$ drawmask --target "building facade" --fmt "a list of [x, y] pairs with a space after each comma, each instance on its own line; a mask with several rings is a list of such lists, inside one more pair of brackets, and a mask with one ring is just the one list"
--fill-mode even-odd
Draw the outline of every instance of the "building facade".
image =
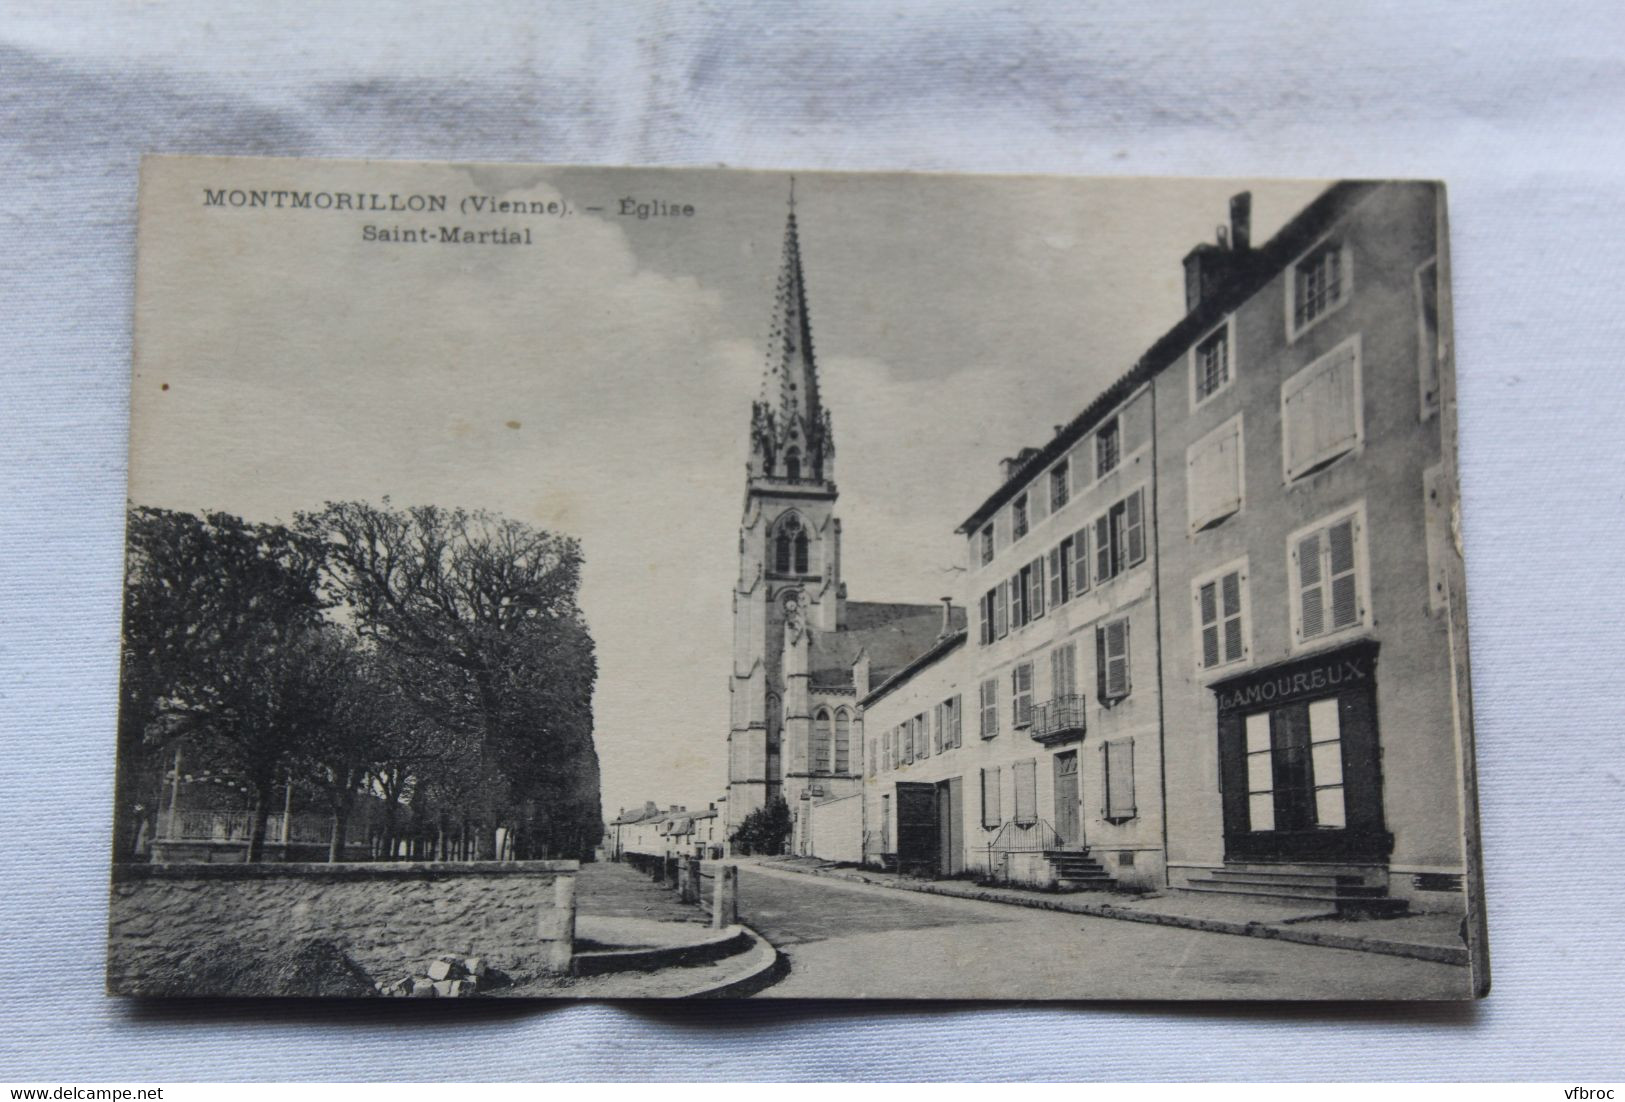
[[930, 875], [973, 874], [1035, 885], [1177, 890], [1289, 900], [1328, 900], [1347, 910], [1459, 909], [1463, 906], [1462, 769], [1450, 632], [1454, 473], [1446, 470], [1439, 415], [1449, 361], [1438, 319], [1443, 194], [1429, 184], [1342, 183], [1330, 188], [1259, 249], [1251, 245], [1249, 196], [1233, 199], [1230, 226], [1185, 258], [1186, 314], [1134, 367], [1045, 442], [1004, 462], [999, 487], [960, 527], [969, 555], [963, 599], [974, 611], [967, 634], [940, 643], [859, 699], [866, 744], [863, 860]]

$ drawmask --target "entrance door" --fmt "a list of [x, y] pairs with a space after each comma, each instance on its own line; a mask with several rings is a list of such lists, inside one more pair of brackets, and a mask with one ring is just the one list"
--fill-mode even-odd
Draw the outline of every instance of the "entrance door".
[[955, 777], [937, 783], [939, 857], [937, 871], [939, 876], [950, 877], [964, 870], [962, 779]]
[[898, 782], [896, 786], [897, 804], [897, 848], [899, 873], [930, 877], [937, 873], [939, 862], [939, 820], [937, 788], [935, 784], [915, 782]]
[[1056, 754], [1052, 760], [1055, 817], [1055, 826], [1061, 844], [1065, 846], [1075, 846], [1081, 843], [1081, 827], [1078, 753], [1074, 750]]

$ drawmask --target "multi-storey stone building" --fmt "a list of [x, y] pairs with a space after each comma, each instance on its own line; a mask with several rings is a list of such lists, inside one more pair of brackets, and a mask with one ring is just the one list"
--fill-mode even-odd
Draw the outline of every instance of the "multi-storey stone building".
[[959, 527], [969, 547], [967, 603], [976, 609], [967, 635], [951, 634], [861, 698], [868, 778], [863, 819], [865, 860], [941, 875], [967, 870], [1028, 883], [1160, 887], [1386, 909], [1402, 899], [1429, 909], [1461, 907], [1463, 753], [1447, 614], [1459, 565], [1450, 536], [1454, 485], [1441, 442], [1440, 407], [1448, 360], [1438, 320], [1443, 195], [1433, 185], [1344, 183], [1329, 189], [1258, 250], [1251, 246], [1249, 197], [1235, 197], [1229, 231], [1186, 256], [1187, 313], [1133, 368], [1042, 444], [1006, 462], [999, 488]]

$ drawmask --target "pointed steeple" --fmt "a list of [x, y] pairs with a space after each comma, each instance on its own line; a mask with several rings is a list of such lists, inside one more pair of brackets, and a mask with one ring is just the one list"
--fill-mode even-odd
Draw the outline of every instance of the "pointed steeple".
[[821, 403], [796, 218], [792, 180], [780, 271], [776, 285], [761, 394], [753, 409], [752, 442], [752, 474], [762, 477], [826, 483], [832, 478], [833, 443], [828, 414]]

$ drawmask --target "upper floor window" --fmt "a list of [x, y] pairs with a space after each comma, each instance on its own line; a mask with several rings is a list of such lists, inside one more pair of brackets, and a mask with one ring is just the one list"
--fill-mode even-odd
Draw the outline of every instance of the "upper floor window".
[[979, 733], [981, 738], [988, 739], [995, 737], [998, 733], [999, 681], [995, 678], [990, 678], [981, 682], [979, 689], [979, 708], [980, 712]]
[[1137, 816], [1134, 780], [1132, 739], [1121, 739], [1103, 743], [1105, 805], [1103, 809], [1103, 817], [1114, 823], [1125, 822]]
[[1069, 497], [1069, 462], [1063, 459], [1056, 467], [1052, 468], [1049, 474], [1050, 488], [1050, 506], [1052, 512], [1060, 509], [1068, 503]]
[[1195, 346], [1192, 355], [1193, 389], [1193, 407], [1201, 404], [1228, 385], [1231, 377], [1231, 356], [1229, 326], [1228, 321]]
[[1290, 482], [1304, 476], [1358, 447], [1363, 438], [1360, 340], [1356, 334], [1284, 381], [1281, 393], [1284, 480]]
[[785, 468], [787, 480], [794, 482], [799, 481], [801, 476], [801, 462], [799, 450], [792, 448], [785, 453]]
[[1363, 627], [1369, 622], [1363, 507], [1359, 505], [1293, 534], [1289, 543], [1289, 562], [1292, 592], [1292, 624], [1294, 645], [1301, 645]]
[[1117, 468], [1121, 457], [1121, 441], [1119, 420], [1114, 417], [1097, 431], [1095, 438], [1095, 474], [1097, 479]]
[[1296, 335], [1337, 308], [1345, 301], [1351, 289], [1348, 254], [1342, 243], [1334, 239], [1321, 242], [1294, 265], [1291, 271], [1288, 287], [1291, 298], [1291, 335]]
[[1001, 770], [998, 766], [980, 769], [980, 778], [983, 829], [995, 829], [1002, 825], [1002, 816], [1000, 796], [1001, 780]]
[[1031, 662], [1019, 664], [1013, 667], [1011, 676], [1012, 690], [1012, 726], [1019, 729], [1030, 726], [1033, 700], [1033, 668]]
[[1244, 661], [1249, 652], [1246, 608], [1247, 571], [1244, 562], [1196, 581], [1193, 585], [1194, 617], [1197, 627], [1197, 661], [1199, 669], [1208, 670]]
[[1143, 490], [1137, 490], [1116, 504], [1095, 520], [1095, 575], [1097, 581], [1109, 580], [1130, 567], [1144, 561], [1145, 553]]
[[1439, 329], [1437, 264], [1435, 259], [1430, 259], [1418, 268], [1416, 276], [1419, 346], [1419, 364], [1421, 395], [1421, 416], [1425, 419], [1438, 411], [1440, 379], [1440, 334]]
[[1024, 493], [1017, 497], [1012, 504], [1012, 540], [1019, 540], [1027, 534], [1029, 529], [1029, 512], [1027, 495]]
[[1192, 532], [1213, 526], [1240, 510], [1243, 498], [1242, 415], [1238, 414], [1187, 449], [1187, 499], [1189, 524]]
[[1014, 803], [1013, 818], [1016, 823], [1029, 824], [1037, 821], [1037, 782], [1036, 761], [1028, 759], [1013, 763], [1012, 770]]
[[1077, 694], [1076, 676], [1076, 645], [1071, 642], [1055, 647], [1051, 652], [1051, 699], [1058, 699]]
[[1129, 654], [1129, 623], [1126, 617], [1102, 625], [1096, 629], [1097, 677], [1097, 697], [1103, 704], [1108, 706], [1128, 696], [1131, 690]]
[[988, 523], [980, 532], [980, 564], [987, 565], [993, 560], [995, 548], [994, 531], [993, 523]]

